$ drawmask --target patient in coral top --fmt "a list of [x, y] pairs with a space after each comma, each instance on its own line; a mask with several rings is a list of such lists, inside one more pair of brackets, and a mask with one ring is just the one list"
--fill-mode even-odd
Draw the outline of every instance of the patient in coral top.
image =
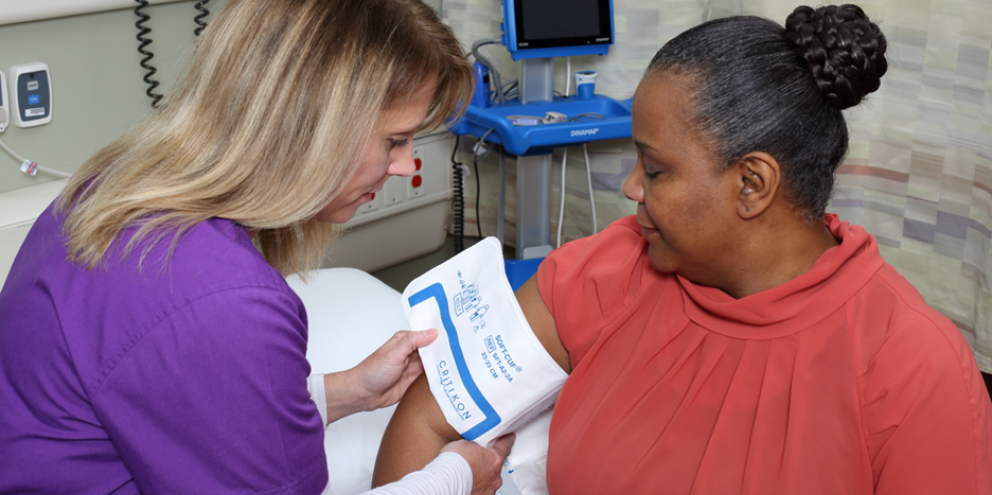
[[[876, 90], [886, 69], [886, 38], [856, 5], [796, 8], [784, 27], [757, 17], [734, 17], [712, 21], [689, 30], [664, 46], [652, 61], [633, 101], [633, 135], [639, 158], [622, 191], [637, 204], [637, 216], [621, 219], [599, 234], [567, 244], [551, 254], [517, 296], [538, 338], [570, 375], [559, 396], [551, 427], [547, 479], [552, 494], [992, 494], [992, 405], [967, 342], [951, 322], [928, 306], [916, 290], [880, 257], [874, 237], [826, 212], [835, 171], [848, 149], [848, 131], [842, 112]], [[456, 437], [422, 380], [408, 391], [385, 436], [376, 474], [379, 484], [424, 466], [446, 442]]]

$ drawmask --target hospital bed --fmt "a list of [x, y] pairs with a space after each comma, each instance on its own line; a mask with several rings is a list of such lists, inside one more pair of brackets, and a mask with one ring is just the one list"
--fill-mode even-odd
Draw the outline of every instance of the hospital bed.
[[[375, 350], [397, 331], [408, 327], [400, 301], [401, 294], [364, 271], [353, 268], [327, 268], [317, 271], [305, 284], [297, 277], [290, 277], [288, 282], [301, 298], [307, 309], [309, 324], [309, 339], [307, 357], [314, 373], [327, 373], [352, 368]], [[338, 495], [354, 494], [369, 489], [375, 458], [383, 432], [394, 410], [394, 406], [376, 411], [356, 414], [331, 424], [325, 431], [325, 448], [330, 476], [329, 492]], [[0, 194], [0, 280], [5, 280], [19, 248], [34, 221], [54, 199], [66, 184], [65, 179]], [[502, 495], [520, 494], [504, 471], [504, 487], [498, 493]]]

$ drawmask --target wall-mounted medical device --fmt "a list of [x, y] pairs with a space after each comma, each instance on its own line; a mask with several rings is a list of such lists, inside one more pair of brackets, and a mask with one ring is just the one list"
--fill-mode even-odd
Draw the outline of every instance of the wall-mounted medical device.
[[39, 62], [11, 66], [9, 73], [10, 84], [9, 91], [14, 123], [20, 127], [31, 127], [49, 123], [52, 119], [52, 111], [53, 103], [50, 73], [47, 65]]
[[525, 59], [585, 55], [606, 55], [609, 47], [614, 41], [612, 0], [503, 0], [503, 42], [514, 61]]
[[9, 120], [9, 107], [8, 90], [6, 82], [6, 76], [0, 71], [0, 132], [3, 132], [7, 127]]

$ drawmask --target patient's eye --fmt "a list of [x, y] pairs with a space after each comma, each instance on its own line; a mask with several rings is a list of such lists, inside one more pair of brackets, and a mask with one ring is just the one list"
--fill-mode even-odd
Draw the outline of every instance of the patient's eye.
[[635, 142], [638, 157], [640, 162], [643, 166], [645, 175], [648, 179], [655, 179], [663, 172], [665, 167], [660, 162], [660, 161], [647, 151], [641, 143]]
[[397, 139], [389, 138], [388, 142], [390, 149], [401, 148], [407, 146], [410, 142], [408, 138]]
[[645, 156], [643, 160], [645, 174], [649, 179], [653, 179], [658, 177], [663, 171], [663, 167], [657, 163], [653, 163], [653, 160]]

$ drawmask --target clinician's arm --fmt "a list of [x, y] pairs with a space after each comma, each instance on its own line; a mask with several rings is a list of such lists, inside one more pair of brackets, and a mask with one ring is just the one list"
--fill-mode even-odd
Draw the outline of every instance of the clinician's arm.
[[[396, 410], [385, 432], [376, 461], [372, 486], [379, 486], [399, 479], [408, 473], [422, 469], [450, 442], [461, 440], [460, 436], [446, 421], [441, 410], [432, 395], [425, 377], [421, 374], [407, 391]], [[516, 292], [516, 297], [534, 333], [555, 361], [567, 372], [571, 371], [568, 354], [559, 337], [553, 316], [545, 305], [538, 290], [536, 274]]]

